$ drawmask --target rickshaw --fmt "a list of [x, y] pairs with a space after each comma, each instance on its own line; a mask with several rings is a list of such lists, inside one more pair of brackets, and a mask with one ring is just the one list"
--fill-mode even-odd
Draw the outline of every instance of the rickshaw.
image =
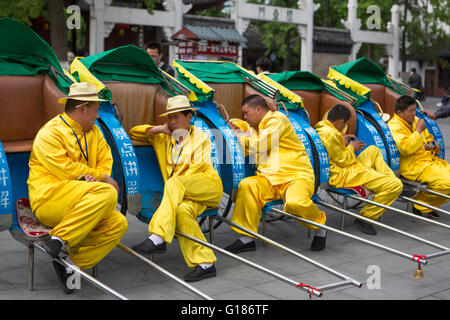
[[[330, 67], [328, 77], [329, 78], [336, 81], [336, 85], [350, 94], [355, 93], [355, 82], [369, 89], [361, 93], [367, 99], [372, 101], [384, 115], [385, 122], [394, 115], [395, 101], [402, 95], [410, 95], [412, 98], [417, 90], [395, 79], [386, 73], [376, 63], [365, 57], [337, 66]], [[445, 160], [445, 148], [443, 136], [436, 121], [428, 117], [425, 113], [420, 101], [417, 100], [417, 116], [424, 119], [430, 133], [434, 135], [436, 143], [440, 146], [441, 150], [439, 157]]]
[[[28, 162], [34, 138], [39, 129], [49, 120], [64, 111], [63, 106], [57, 103], [58, 98], [68, 95], [69, 87], [74, 81], [70, 76], [61, 66], [52, 48], [29, 27], [13, 19], [3, 17], [0, 21], [0, 32], [2, 41], [0, 45], [0, 110], [2, 114], [0, 118], [0, 213], [1, 231], [8, 230], [14, 238], [28, 247], [28, 289], [33, 291], [34, 263], [34, 247], [46, 251], [39, 243], [48, 238], [49, 228], [39, 223], [31, 210], [28, 199], [28, 189], [27, 182], [29, 171]], [[79, 270], [81, 276], [99, 288], [106, 291], [120, 299], [127, 299], [96, 279], [85, 271]], [[75, 267], [62, 258], [55, 258], [57, 262], [75, 271]]]
[[[403, 95], [414, 97], [416, 90], [401, 82], [396, 80], [387, 74], [375, 63], [364, 57], [363, 58], [337, 66], [330, 67], [328, 77], [335, 80], [337, 86], [352, 95], [356, 95], [359, 87], [367, 88], [362, 93], [360, 100], [370, 101], [379, 108], [379, 114], [383, 114], [383, 121], [377, 120], [377, 130], [387, 126], [386, 122], [394, 115], [395, 103], [398, 98]], [[429, 118], [420, 102], [416, 98], [417, 111], [416, 116], [424, 120], [428, 130], [434, 137], [436, 143], [440, 148], [439, 158], [445, 159], [445, 147], [443, 135], [436, 121]], [[405, 187], [413, 190], [416, 194], [420, 191], [429, 192], [449, 199], [449, 197], [426, 188], [426, 186], [416, 182], [410, 181], [400, 176]], [[411, 211], [413, 202], [446, 214], [450, 213], [444, 210], [426, 205], [406, 196], [400, 197], [408, 203], [408, 210]], [[383, 137], [386, 142], [389, 143], [389, 150], [394, 150], [396, 147], [391, 135], [386, 131]], [[391, 168], [396, 172], [399, 168], [399, 158], [395, 157], [396, 163], [398, 158], [398, 164], [391, 162]]]
[[[323, 80], [310, 72], [300, 71], [289, 71], [276, 74], [261, 75], [262, 78], [269, 77], [303, 98], [305, 108], [308, 112], [309, 118], [312, 125], [321, 120], [326, 118], [327, 112], [337, 103], [344, 105], [349, 109], [351, 116], [349, 123], [345, 129], [346, 133], [353, 134], [363, 141], [368, 145], [375, 145], [379, 147], [385, 160], [398, 175], [399, 168], [399, 154], [389, 129], [385, 123], [386, 115], [378, 104], [370, 100], [370, 90], [362, 85], [347, 79], [347, 85], [351, 90], [346, 89], [346, 86], [340, 86], [329, 80]], [[395, 212], [404, 214], [415, 218], [416, 216], [399, 209], [381, 205], [370, 200], [352, 188], [343, 188], [335, 189], [324, 183], [319, 190], [319, 204], [342, 213], [341, 218], [341, 230], [344, 230], [344, 218], [346, 214], [358, 219], [358, 215], [349, 211], [363, 203], [368, 203], [380, 206]], [[406, 233], [401, 230], [392, 228], [383, 224], [368, 220], [371, 222], [398, 233], [440, 249], [441, 251], [426, 256], [431, 258], [447, 254], [447, 247]], [[449, 225], [437, 222], [438, 226], [449, 229]], [[420, 219], [430, 224], [436, 222], [425, 219]], [[336, 202], [340, 206], [338, 207], [329, 203]]]
[[[110, 101], [101, 104], [100, 121], [110, 145], [114, 145], [116, 173], [117, 177], [123, 176], [122, 187], [129, 185], [127, 168], [129, 157], [135, 155], [136, 159], [137, 187], [137, 193], [131, 193], [127, 187], [121, 202], [123, 213], [137, 214], [138, 219], [147, 224], [160, 202], [163, 185], [161, 174], [152, 147], [129, 139], [127, 132], [132, 126], [144, 123], [160, 123], [156, 115], [164, 110], [167, 97], [176, 94], [186, 94], [197, 108], [198, 101], [206, 101], [205, 96], [196, 92], [159, 70], [146, 52], [134, 46], [123, 46], [103, 53], [83, 58], [76, 58], [69, 69], [76, 80], [90, 82], [96, 85], [99, 93]], [[213, 162], [221, 175], [224, 185], [224, 190], [231, 190], [224, 198], [225, 204], [230, 203], [239, 182], [244, 176], [244, 162], [236, 139], [224, 119], [219, 120], [220, 115], [217, 109], [210, 109], [203, 106], [197, 111], [197, 116], [192, 124], [199, 126], [211, 136], [214, 147], [212, 153]], [[177, 236], [182, 236], [212, 248], [292, 285], [297, 285], [297, 282], [275, 272], [226, 251], [210, 243], [202, 241], [178, 231]], [[154, 263], [120, 243], [119, 248], [151, 265], [206, 299], [211, 298], [179, 279]], [[225, 205], [223, 210], [213, 209], [212, 217], [225, 217], [232, 205]], [[307, 286], [298, 286], [298, 288], [312, 295], [322, 296], [321, 290]], [[361, 287], [361, 283], [341, 274], [347, 284], [355, 284]], [[212, 234], [214, 227], [211, 223], [208, 231]], [[147, 115], [153, 113], [153, 118]], [[128, 202], [127, 209], [123, 207]], [[122, 143], [127, 144], [125, 149]]]
[[[279, 110], [287, 115], [295, 129], [298, 125], [307, 133], [317, 134], [312, 128], [310, 122], [311, 113], [306, 111], [306, 100], [301, 98], [293, 91], [288, 89], [281, 83], [264, 76], [259, 78], [249, 71], [231, 62], [217, 61], [193, 61], [177, 60], [172, 64], [177, 70], [179, 80], [194, 91], [198, 90], [211, 95], [207, 102], [216, 110], [218, 105], [223, 104], [226, 111], [225, 118], [234, 117], [241, 117], [240, 107], [242, 99], [248, 95], [257, 92], [265, 98], [272, 110]], [[319, 140], [303, 139], [299, 136], [302, 142], [306, 141], [311, 143], [305, 144], [305, 148], [311, 148], [310, 159], [316, 172], [316, 187], [328, 181], [329, 174], [327, 170], [328, 162], [328, 156], [325, 149]], [[353, 102], [354, 98], [331, 85], [326, 84], [314, 76], [318, 86], [320, 82], [321, 89], [325, 88], [329, 90], [324, 93], [328, 109], [323, 110], [323, 114], [330, 109], [337, 103], [343, 101], [348, 103]], [[366, 243], [414, 261], [413, 255], [402, 253], [397, 250], [372, 242], [327, 226], [323, 226], [324, 228]], [[275, 203], [266, 204], [265, 211], [274, 212], [282, 216], [306, 222], [294, 216], [279, 209]], [[263, 238], [258, 234], [248, 232], [248, 230], [243, 230], [271, 244], [270, 239]], [[278, 88], [279, 92], [276, 96], [270, 94], [270, 87]], [[290, 105], [292, 109], [286, 108], [277, 108], [277, 102], [282, 102], [286, 106]], [[340, 208], [330, 206], [322, 201], [318, 202], [327, 206], [340, 212]], [[252, 172], [248, 168], [248, 163], [246, 163], [246, 174], [251, 176]], [[394, 232], [402, 232], [397, 229], [385, 226]], [[321, 176], [319, 169], [324, 169], [325, 174]], [[315, 151], [318, 146], [322, 148], [320, 153]], [[230, 224], [226, 219], [219, 219], [225, 223]], [[265, 234], [264, 223], [261, 233]], [[296, 101], [301, 101], [300, 107]], [[319, 167], [313, 164], [321, 163]], [[419, 263], [424, 263], [423, 258]], [[416, 240], [419, 238], [412, 235]], [[230, 225], [237, 227], [234, 223]], [[346, 214], [350, 213], [345, 209]], [[317, 179], [319, 175], [321, 180]], [[275, 245], [280, 247], [279, 243]]]
[[[133, 141], [128, 137], [127, 133], [133, 126], [141, 124], [162, 124], [165, 119], [158, 117], [165, 109], [167, 99], [171, 96], [178, 95], [192, 95], [191, 91], [169, 75], [159, 70], [153, 60], [144, 50], [131, 45], [127, 45], [84, 58], [76, 58], [70, 68], [72, 75], [77, 79], [95, 84], [101, 94], [103, 90], [111, 94], [107, 98], [110, 102], [102, 103], [99, 113], [101, 118], [108, 130], [110, 142], [117, 145], [116, 161], [117, 165], [117, 176], [123, 176], [125, 201], [121, 202], [127, 206], [126, 212], [137, 216], [139, 220], [148, 223], [156, 210], [162, 197], [163, 181], [160, 170], [156, 170], [154, 165], [158, 163], [153, 149], [150, 145], [137, 141]], [[193, 124], [200, 127], [212, 137], [212, 160], [221, 177], [224, 184], [224, 199], [218, 209], [209, 209], [204, 213], [203, 217], [220, 212], [224, 215], [229, 209], [231, 200], [232, 186], [231, 180], [232, 174], [230, 166], [223, 165], [219, 160], [219, 155], [226, 151], [220, 136], [216, 137], [210, 131], [207, 123], [200, 113], [193, 121]]]

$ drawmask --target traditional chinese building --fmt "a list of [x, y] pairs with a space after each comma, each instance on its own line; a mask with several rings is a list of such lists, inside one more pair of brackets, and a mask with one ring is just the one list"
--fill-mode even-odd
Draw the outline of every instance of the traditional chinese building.
[[234, 28], [234, 21], [230, 19], [213, 17], [199, 16], [185, 14], [183, 17], [183, 28], [174, 34], [171, 39], [176, 41], [177, 47], [176, 53], [178, 59], [211, 60], [225, 60], [237, 62], [239, 58], [239, 48], [245, 46], [247, 39], [239, 34]]

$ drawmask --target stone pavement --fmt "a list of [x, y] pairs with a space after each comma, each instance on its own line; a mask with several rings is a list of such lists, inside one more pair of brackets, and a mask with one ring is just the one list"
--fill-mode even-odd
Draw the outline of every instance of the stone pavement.
[[[423, 268], [425, 278], [420, 280], [413, 279], [417, 263], [345, 237], [329, 232], [326, 251], [317, 253], [309, 250], [311, 239], [307, 238], [307, 230], [291, 220], [271, 222], [267, 227], [268, 237], [311, 258], [363, 283], [362, 288], [347, 286], [326, 291], [322, 297], [313, 300], [414, 300], [418, 299], [443, 300], [450, 299], [450, 255], [445, 255], [431, 260]], [[1, 232], [0, 237], [0, 299], [51, 300], [71, 300], [114, 299], [113, 297], [94, 287], [84, 280], [81, 281], [81, 289], [70, 295], [66, 295], [58, 288], [50, 259], [40, 251], [36, 249], [34, 292], [27, 291], [27, 247], [12, 239], [9, 232]], [[203, 280], [192, 285], [213, 298], [220, 300], [308, 300], [308, 295], [292, 285], [285, 283], [229, 257], [217, 253], [217, 277]], [[139, 260], [116, 248], [99, 264], [98, 279], [130, 299], [175, 300], [200, 300], [198, 296]], [[244, 252], [241, 256], [276, 271], [289, 278], [316, 287], [340, 281], [341, 279], [271, 245], [264, 247], [258, 239], [256, 252]], [[388, 211], [384, 216], [384, 223], [438, 243], [450, 248], [450, 230], [439, 227]], [[378, 227], [378, 236], [367, 236], [358, 231], [353, 224], [353, 218], [346, 217], [345, 231], [411, 254], [429, 254], [440, 250]], [[155, 262], [181, 278], [188, 270], [175, 239], [165, 255], [156, 256]], [[127, 216], [129, 227], [121, 243], [130, 247], [147, 237], [147, 226], [132, 216]], [[235, 234], [224, 224], [216, 230], [216, 245], [223, 247], [235, 240]], [[340, 214], [325, 208], [328, 217], [327, 225], [338, 228], [340, 224]], [[440, 119], [438, 123], [445, 136], [450, 136], [450, 119]], [[424, 105], [431, 110], [436, 110], [437, 98], [428, 98]], [[441, 215], [439, 221], [450, 225], [450, 216]], [[450, 143], [447, 138], [446, 159], [450, 160]], [[395, 206], [404, 209], [406, 203], [396, 202]], [[450, 202], [442, 207], [450, 211]]]

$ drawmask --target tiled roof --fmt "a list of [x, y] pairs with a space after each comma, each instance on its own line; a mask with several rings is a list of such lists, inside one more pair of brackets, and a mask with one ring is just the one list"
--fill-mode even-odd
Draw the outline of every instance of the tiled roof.
[[314, 51], [319, 52], [338, 53], [349, 54], [353, 45], [353, 41], [351, 38], [350, 31], [351, 30], [320, 27], [314, 27], [313, 37], [314, 47]]
[[234, 26], [234, 20], [225, 18], [211, 17], [191, 15], [186, 14], [183, 16], [184, 22], [184, 27], [199, 37], [199, 39], [205, 40], [222, 41], [234, 42], [243, 43], [247, 42], [247, 38], [240, 35], [236, 30]]

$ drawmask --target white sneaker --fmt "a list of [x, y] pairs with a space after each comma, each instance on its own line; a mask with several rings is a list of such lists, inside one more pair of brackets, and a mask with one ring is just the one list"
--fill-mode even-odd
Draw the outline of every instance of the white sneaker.
[[435, 105], [438, 107], [442, 107], [442, 103], [440, 102]]

